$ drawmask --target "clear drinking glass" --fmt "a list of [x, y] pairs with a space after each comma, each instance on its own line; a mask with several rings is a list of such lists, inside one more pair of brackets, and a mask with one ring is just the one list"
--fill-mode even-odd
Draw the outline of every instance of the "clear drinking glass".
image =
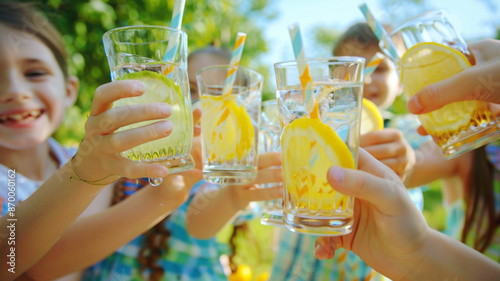
[[197, 80], [203, 115], [201, 120], [202, 138], [202, 156], [204, 177], [206, 181], [218, 184], [247, 184], [255, 180], [257, 176], [258, 148], [258, 128], [261, 104], [263, 76], [250, 69], [241, 66], [237, 68], [235, 80], [231, 94], [223, 95], [224, 85], [228, 71], [233, 69], [233, 66], [223, 66], [212, 66], [201, 69], [197, 74]]
[[[261, 154], [267, 152], [274, 152], [281, 151], [280, 139], [281, 129], [278, 113], [277, 100], [269, 100], [262, 103], [261, 116], [259, 130], [259, 153]], [[261, 213], [261, 223], [265, 225], [279, 226], [284, 227], [283, 218], [283, 198], [271, 200], [262, 202], [263, 207]], [[267, 188], [276, 186], [276, 184], [271, 183], [269, 184], [263, 184], [259, 185], [259, 188]]]
[[[397, 28], [387, 37], [380, 41], [380, 48], [397, 63], [398, 70], [406, 98], [411, 97], [424, 87], [428, 85], [450, 77], [475, 64], [475, 59], [468, 49], [466, 43], [449, 20], [445, 11], [431, 11], [422, 14], [408, 21]], [[476, 93], [471, 93], [470, 101], [458, 102], [447, 105], [440, 109], [426, 114], [422, 114], [417, 116], [423, 126], [441, 149], [445, 158], [452, 158], [491, 142], [500, 137], [497, 119], [486, 102], [473, 100]], [[388, 50], [389, 41], [393, 41], [399, 53], [400, 61]]]
[[[128, 79], [139, 80], [146, 84], [146, 92], [140, 96], [121, 99], [113, 103], [113, 107], [126, 106], [134, 104], [157, 103], [164, 102], [172, 106], [172, 115], [168, 118], [172, 123], [174, 128], [168, 137], [143, 144], [123, 152], [122, 156], [137, 161], [142, 161], [150, 163], [160, 163], [169, 168], [171, 174], [194, 168], [194, 161], [190, 154], [193, 136], [193, 121], [187, 72], [187, 34], [181, 30], [158, 26], [130, 26], [110, 30], [103, 35], [103, 42], [111, 73], [112, 81]], [[143, 126], [159, 120], [141, 122], [123, 127], [117, 131], [121, 131]], [[174, 54], [169, 61], [165, 59], [165, 54], [169, 45], [177, 44]], [[151, 184], [158, 185], [162, 179], [150, 179]]]
[[326, 59], [309, 59], [300, 62], [307, 63], [311, 76], [313, 93], [318, 110], [319, 119], [307, 111], [300, 75], [297, 66], [297, 61], [282, 62], [275, 64], [279, 115], [284, 126], [281, 137], [284, 195], [284, 222], [291, 231], [317, 235], [342, 235], [350, 233], [353, 221], [354, 198], [342, 194], [334, 190], [328, 183], [326, 177], [327, 171], [331, 166], [336, 165], [355, 169], [357, 165], [360, 125], [361, 101], [363, 94], [363, 79], [364, 59], [356, 57], [335, 57]]

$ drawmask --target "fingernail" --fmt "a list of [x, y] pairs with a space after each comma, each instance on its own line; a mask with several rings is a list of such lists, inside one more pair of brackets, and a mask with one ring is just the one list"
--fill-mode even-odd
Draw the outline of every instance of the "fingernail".
[[172, 109], [170, 105], [168, 104], [162, 104], [161, 107], [160, 112], [162, 116], [169, 116], [171, 113]]
[[134, 92], [138, 95], [143, 94], [146, 90], [145, 84], [141, 81], [136, 81], [134, 84]]
[[173, 128], [173, 126], [171, 122], [169, 121], [163, 121], [165, 122], [161, 122], [159, 126], [160, 126], [159, 128], [161, 131], [165, 133], [169, 133]]
[[331, 167], [328, 172], [329, 174], [329, 179], [334, 182], [339, 184], [343, 183], [345, 175], [345, 173], [341, 168], [337, 167], [333, 166], [335, 167]]
[[320, 259], [324, 259], [327, 255], [328, 254], [323, 247], [319, 244], [315, 247], [315, 253], [316, 257]]
[[169, 170], [167, 168], [163, 168], [158, 172], [158, 176], [164, 178], [162, 177], [166, 177], [169, 173]]
[[418, 97], [416, 96], [412, 96], [408, 101], [407, 105], [407, 109], [412, 113], [417, 114], [423, 111], [423, 108], [419, 101]]

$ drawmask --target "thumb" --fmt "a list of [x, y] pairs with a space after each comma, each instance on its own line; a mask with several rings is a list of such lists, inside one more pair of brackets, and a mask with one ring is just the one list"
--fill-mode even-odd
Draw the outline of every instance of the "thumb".
[[404, 189], [401, 182], [397, 180], [378, 177], [363, 171], [347, 169], [333, 166], [328, 170], [327, 179], [332, 188], [341, 193], [350, 196], [352, 196], [365, 201], [373, 205], [385, 214], [390, 215], [397, 214], [398, 210], [394, 208], [397, 204], [400, 198], [400, 189]]
[[496, 103], [500, 103], [500, 73], [498, 63], [491, 62], [469, 68], [451, 77], [425, 87], [408, 100], [407, 108], [411, 113], [420, 114], [436, 110], [444, 106], [453, 102], [473, 100], [478, 100]]

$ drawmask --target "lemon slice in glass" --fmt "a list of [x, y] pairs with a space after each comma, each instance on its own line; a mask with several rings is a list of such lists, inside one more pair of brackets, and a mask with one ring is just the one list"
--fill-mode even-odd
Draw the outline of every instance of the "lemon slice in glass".
[[245, 157], [251, 151], [255, 141], [254, 130], [251, 120], [243, 105], [237, 105], [236, 96], [232, 95], [228, 96], [202, 96], [201, 99], [203, 116], [202, 121], [202, 139], [206, 144], [208, 160], [213, 161], [225, 162], [231, 160], [239, 161]]
[[284, 183], [292, 200], [296, 203], [298, 208], [307, 208], [312, 211], [317, 211], [321, 210], [326, 211], [336, 209], [342, 205], [344, 209], [347, 202], [346, 196], [336, 192], [332, 188], [328, 183], [326, 179], [327, 170], [332, 166], [337, 166], [354, 169], [354, 163], [353, 156], [347, 146], [335, 132], [331, 127], [323, 123], [318, 119], [314, 119], [303, 117], [293, 121], [285, 126], [281, 139], [282, 151], [282, 159], [284, 175]]
[[[405, 94], [408, 98], [414, 95], [425, 86], [453, 76], [471, 66], [468, 60], [463, 54], [456, 50], [444, 45], [432, 42], [426, 42], [413, 45], [403, 56], [401, 60], [401, 67], [400, 80], [404, 87]], [[419, 118], [427, 132], [433, 135], [439, 134], [452, 135], [467, 127], [471, 119], [471, 114], [477, 109], [477, 102], [473, 101], [466, 101], [449, 104], [439, 110], [419, 116]]]

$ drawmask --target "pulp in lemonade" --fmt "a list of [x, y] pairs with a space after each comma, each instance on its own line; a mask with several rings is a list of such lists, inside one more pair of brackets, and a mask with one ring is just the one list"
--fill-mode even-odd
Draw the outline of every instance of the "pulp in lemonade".
[[[168, 65], [165, 63], [145, 63], [141, 64], [128, 64], [120, 65], [112, 74], [115, 79], [128, 79], [139, 80], [145, 83], [146, 87], [145, 93], [140, 96], [121, 99], [113, 103], [113, 107], [126, 106], [137, 104], [156, 103], [166, 103], [172, 106], [172, 114], [168, 119], [172, 122], [173, 126], [172, 134], [164, 138], [145, 143], [121, 153], [123, 156], [136, 161], [160, 161], [171, 160], [175, 163], [175, 159], [180, 158], [179, 166], [183, 166], [186, 161], [190, 162], [192, 161], [189, 154], [191, 148], [193, 135], [193, 124], [190, 101], [182, 93], [187, 91], [187, 85], [180, 84], [176, 84], [172, 78], [167, 78], [163, 73]], [[157, 120], [152, 120], [132, 124], [121, 128], [117, 131], [122, 131], [144, 126], [159, 121]], [[180, 90], [183, 87], [185, 91]]]
[[[405, 94], [408, 98], [414, 95], [425, 86], [442, 80], [452, 76], [471, 66], [467, 59], [462, 53], [443, 45], [435, 43], [419, 43], [408, 50], [402, 58], [401, 81], [404, 87]], [[450, 147], [458, 147], [462, 145], [462, 139], [468, 137], [464, 132], [468, 130], [481, 129], [494, 121], [494, 117], [487, 103], [479, 101], [465, 101], [449, 104], [438, 110], [418, 116], [423, 126], [433, 138], [439, 147], [443, 148]], [[467, 142], [472, 142], [476, 140], [467, 140]], [[492, 130], [497, 130], [496, 125]], [[481, 138], [480, 134], [475, 138]]]

